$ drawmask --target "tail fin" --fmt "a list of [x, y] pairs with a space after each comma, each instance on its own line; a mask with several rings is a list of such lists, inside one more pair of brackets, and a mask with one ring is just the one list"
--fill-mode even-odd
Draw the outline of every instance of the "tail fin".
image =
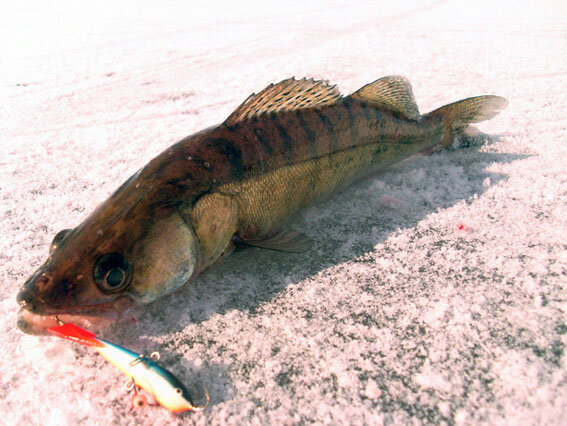
[[498, 96], [488, 95], [469, 98], [453, 103], [446, 105], [423, 116], [423, 120], [441, 120], [445, 129], [445, 131], [441, 140], [441, 144], [446, 147], [451, 145], [455, 137], [457, 137], [462, 134], [469, 124], [489, 120], [495, 116], [508, 105], [508, 101], [504, 98]]
[[99, 340], [98, 340], [94, 334], [74, 324], [70, 323], [64, 324], [48, 328], [47, 331], [59, 337], [74, 341], [81, 344], [89, 346], [99, 347], [103, 347], [105, 345]]

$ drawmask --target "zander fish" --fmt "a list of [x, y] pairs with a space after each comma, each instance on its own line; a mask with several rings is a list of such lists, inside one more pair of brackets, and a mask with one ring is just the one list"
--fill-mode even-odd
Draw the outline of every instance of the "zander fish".
[[143, 304], [151, 302], [177, 289], [230, 252], [236, 241], [253, 246], [290, 252], [303, 252], [312, 245], [308, 237], [284, 227], [293, 215], [316, 202], [328, 198], [354, 181], [415, 154], [451, 145], [454, 139], [463, 135], [467, 125], [493, 118], [508, 102], [499, 96], [479, 96], [453, 103], [421, 116], [409, 82], [401, 76], [388, 76], [367, 85], [348, 96], [342, 96], [336, 87], [321, 81], [287, 79], [247, 98], [222, 124], [188, 136], [164, 151], [131, 177], [76, 228], [60, 231], [52, 242], [48, 259], [26, 282], [18, 296], [21, 312], [18, 324], [23, 331], [36, 334], [57, 323], [52, 315], [59, 315], [65, 322], [75, 321], [77, 316], [116, 317], [135, 302]]

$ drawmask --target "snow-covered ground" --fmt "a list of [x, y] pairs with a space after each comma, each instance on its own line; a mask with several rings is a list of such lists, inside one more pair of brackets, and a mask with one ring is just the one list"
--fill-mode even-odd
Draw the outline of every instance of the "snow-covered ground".
[[[444, 423], [449, 424], [561, 424], [567, 413], [567, 152], [567, 6], [563, 0], [527, 1], [288, 1], [284, 2], [148, 1], [3, 1], [0, 16], [0, 317], [4, 326], [0, 338], [0, 424], [279, 424], [283, 423], [370, 424]], [[180, 291], [147, 307], [136, 323], [121, 323], [103, 333], [106, 339], [144, 353], [159, 349], [165, 364], [199, 396], [207, 386], [212, 403], [205, 412], [175, 416], [158, 407], [130, 412], [124, 376], [91, 350], [54, 338], [23, 335], [15, 326], [18, 308], [14, 296], [29, 274], [45, 260], [50, 240], [58, 230], [75, 226], [133, 172], [181, 137], [223, 120], [250, 93], [289, 76], [329, 79], [346, 93], [389, 73], [409, 77], [422, 113], [463, 97], [484, 94], [504, 95], [511, 103], [502, 114], [480, 128], [492, 138], [486, 145], [410, 159], [308, 211], [294, 224], [316, 240], [315, 248], [301, 256], [253, 249], [241, 251]]]

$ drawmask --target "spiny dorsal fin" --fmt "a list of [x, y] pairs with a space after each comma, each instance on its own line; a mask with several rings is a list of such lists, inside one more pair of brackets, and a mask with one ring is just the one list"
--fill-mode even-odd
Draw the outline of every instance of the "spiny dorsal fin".
[[294, 110], [334, 103], [341, 99], [342, 96], [336, 86], [331, 86], [325, 81], [318, 81], [311, 79], [299, 79], [291, 78], [282, 81], [276, 84], [271, 84], [257, 94], [250, 95], [226, 120], [226, 124], [231, 125], [243, 120], [253, 117], [273, 112]]
[[350, 95], [351, 98], [358, 99], [373, 103], [375, 105], [387, 108], [400, 114], [412, 120], [419, 120], [420, 114], [413, 93], [411, 85], [405, 77], [399, 76], [387, 76], [367, 85]]

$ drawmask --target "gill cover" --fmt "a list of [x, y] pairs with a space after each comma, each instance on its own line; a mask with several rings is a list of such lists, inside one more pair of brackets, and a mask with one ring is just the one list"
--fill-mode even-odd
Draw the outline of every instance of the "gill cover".
[[127, 294], [136, 301], [142, 303], [148, 303], [175, 290], [187, 282], [199, 269], [200, 251], [198, 242], [192, 227], [177, 212], [165, 218], [160, 219], [153, 223], [148, 231], [132, 249], [130, 256], [130, 260], [133, 270], [132, 281], [127, 290]]

